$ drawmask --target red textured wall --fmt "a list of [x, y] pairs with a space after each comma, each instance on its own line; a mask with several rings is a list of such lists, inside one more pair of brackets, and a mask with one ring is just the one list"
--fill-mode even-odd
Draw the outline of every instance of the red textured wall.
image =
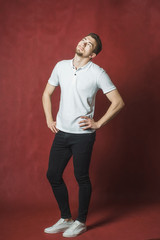
[[[135, 199], [141, 197], [158, 199], [160, 195], [159, 187], [160, 179], [159, 140], [159, 107], [160, 101], [159, 94], [160, 38], [160, 1], [141, 0], [83, 0], [79, 1], [69, 0], [13, 0], [2, 0], [0, 6], [1, 11], [0, 20], [1, 24], [0, 33], [0, 46], [1, 50], [0, 67], [1, 115], [0, 119], [1, 133], [0, 191], [1, 191], [1, 203], [35, 204], [40, 203], [52, 204], [54, 200], [50, 186], [46, 178], [46, 173], [48, 165], [48, 157], [54, 134], [47, 128], [43, 111], [41, 97], [46, 84], [53, 68], [58, 60], [73, 58], [76, 45], [82, 37], [91, 32], [99, 34], [103, 43], [103, 51], [94, 59], [95, 63], [106, 69], [112, 80], [119, 90], [126, 104], [121, 113], [107, 125], [97, 131], [96, 142], [94, 148], [90, 172], [93, 188], [92, 202], [100, 202], [112, 199], [128, 198]], [[64, 177], [69, 187], [70, 201], [74, 204], [77, 200], [77, 184], [73, 175], [72, 159], [65, 172]], [[103, 92], [98, 92], [96, 106], [95, 120], [99, 119], [105, 112], [109, 104]], [[53, 97], [53, 113], [55, 118], [59, 103], [59, 88], [57, 88]]]

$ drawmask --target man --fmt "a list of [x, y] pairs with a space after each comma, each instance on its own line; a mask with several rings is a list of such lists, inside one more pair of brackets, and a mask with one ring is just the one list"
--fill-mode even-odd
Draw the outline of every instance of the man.
[[[89, 176], [89, 168], [93, 146], [95, 141], [96, 131], [99, 129], [115, 116], [123, 107], [124, 103], [118, 91], [107, 74], [104, 69], [95, 64], [91, 60], [102, 50], [102, 44], [98, 35], [94, 33], [91, 33], [83, 38], [77, 45], [74, 58], [70, 60], [65, 60], [58, 62], [54, 68], [44, 91], [42, 98], [43, 106], [46, 118], [47, 125], [55, 135], [51, 149], [49, 159], [49, 164], [47, 173], [47, 177], [52, 187], [53, 192], [58, 204], [61, 214], [61, 218], [57, 223], [50, 227], [45, 229], [44, 232], [51, 233], [63, 232], [63, 237], [73, 237], [79, 235], [87, 230], [86, 221], [90, 200], [92, 188]], [[72, 219], [69, 204], [68, 193], [67, 188], [62, 177], [65, 168], [71, 156], [73, 156], [74, 174], [79, 186], [79, 202], [78, 217], [74, 222]], [[101, 89], [111, 103], [107, 111], [102, 118], [97, 121], [93, 120], [95, 105], [96, 92]], [[59, 110], [55, 122], [52, 116], [51, 96], [58, 85], [60, 84], [61, 94]]]

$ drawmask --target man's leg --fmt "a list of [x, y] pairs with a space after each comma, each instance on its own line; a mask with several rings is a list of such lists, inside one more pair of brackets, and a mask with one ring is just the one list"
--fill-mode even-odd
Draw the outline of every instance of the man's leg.
[[65, 136], [63, 132], [59, 131], [57, 132], [55, 136], [50, 152], [49, 160], [49, 164], [47, 173], [47, 177], [52, 187], [53, 192], [57, 201], [59, 208], [61, 212], [61, 218], [67, 219], [71, 218], [71, 214], [69, 205], [68, 194], [67, 188], [62, 177], [63, 173], [64, 170], [68, 162], [72, 155], [71, 149], [67, 146]]
[[82, 134], [75, 135], [75, 140], [73, 145], [72, 146], [73, 157], [74, 171], [75, 176], [77, 181], [79, 185], [79, 207], [77, 220], [84, 223], [86, 222], [87, 215], [91, 196], [92, 188], [89, 176], [89, 169], [92, 151], [95, 140], [96, 134], [96, 132], [92, 133]]

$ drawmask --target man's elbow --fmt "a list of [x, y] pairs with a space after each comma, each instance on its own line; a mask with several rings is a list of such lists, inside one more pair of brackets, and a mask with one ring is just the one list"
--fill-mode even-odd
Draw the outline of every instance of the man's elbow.
[[119, 99], [121, 100], [116, 101], [114, 105], [117, 110], [120, 111], [125, 105], [124, 101], [122, 100], [124, 99]]
[[119, 104], [121, 110], [125, 105], [124, 101], [123, 100], [122, 98]]
[[42, 97], [42, 103], [45, 97], [45, 92], [43, 92]]
[[42, 103], [46, 98], [50, 98], [50, 94], [48, 92], [44, 91], [42, 95]]

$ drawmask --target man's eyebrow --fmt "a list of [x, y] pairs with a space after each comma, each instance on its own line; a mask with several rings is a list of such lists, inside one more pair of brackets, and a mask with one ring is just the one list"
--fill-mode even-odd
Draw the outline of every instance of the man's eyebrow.
[[[94, 46], [92, 42], [89, 41], [89, 43], [93, 46]], [[84, 39], [87, 40], [86, 36]]]

